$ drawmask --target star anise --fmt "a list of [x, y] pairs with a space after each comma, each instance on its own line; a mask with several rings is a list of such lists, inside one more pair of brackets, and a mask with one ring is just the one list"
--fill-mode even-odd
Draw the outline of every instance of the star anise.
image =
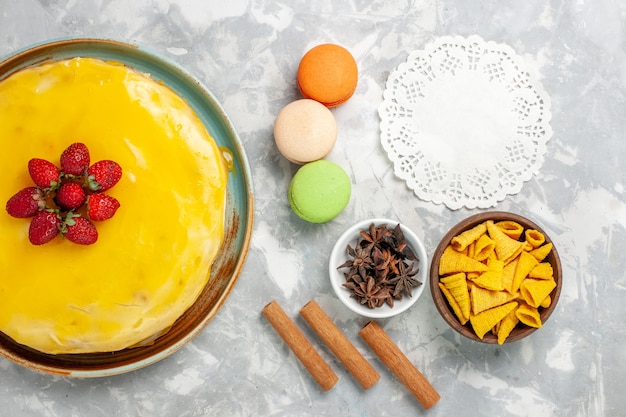
[[422, 283], [413, 277], [419, 272], [419, 269], [413, 269], [413, 266], [407, 266], [407, 263], [401, 262], [398, 264], [400, 273], [389, 281], [389, 283], [395, 285], [393, 292], [394, 296], [406, 292], [410, 298], [412, 295], [412, 288], [421, 285]]
[[374, 267], [378, 278], [386, 280], [389, 275], [394, 275], [399, 273], [398, 266], [399, 261], [391, 250], [385, 248], [381, 249], [377, 246], [372, 249], [372, 256]]
[[385, 237], [388, 233], [388, 229], [386, 225], [384, 225], [377, 227], [372, 223], [371, 223], [368, 231], [363, 230], [359, 233], [363, 240], [367, 242], [372, 246], [377, 245], [385, 241]]
[[377, 306], [379, 307], [386, 303], [390, 306], [388, 307], [393, 307], [394, 305], [394, 298], [391, 290], [389, 286], [382, 286], [380, 290], [376, 293], [375, 297], [377, 301]]
[[379, 307], [385, 304], [393, 307], [395, 301], [401, 300], [404, 294], [412, 296], [411, 289], [422, 284], [414, 276], [420, 271], [413, 266], [419, 261], [410, 247], [405, 240], [404, 234], [399, 224], [395, 228], [391, 229], [386, 225], [375, 226], [372, 222], [368, 229], [360, 231], [359, 236], [354, 247], [347, 245], [349, 259], [336, 269], [349, 268], [348, 272], [344, 273], [345, 281], [343, 285], [359, 303], [366, 305], [371, 308]]
[[395, 247], [397, 252], [403, 255], [404, 258], [413, 261], [418, 260], [414, 252], [406, 242], [403, 231], [398, 224], [392, 232], [392, 236], [395, 243]]
[[352, 258], [348, 260], [341, 265], [337, 267], [337, 269], [346, 268], [350, 268], [348, 275], [351, 276], [357, 274], [363, 276], [367, 276], [367, 269], [370, 269], [373, 262], [370, 254], [371, 250], [371, 247], [364, 247], [357, 242], [354, 248], [347, 244], [347, 252]]
[[380, 286], [376, 285], [375, 281], [373, 277], [368, 277], [367, 282], [363, 282], [356, 286], [354, 290], [354, 294], [361, 304], [366, 304], [370, 308], [376, 307], [377, 303], [377, 295], [381, 288]]
[[366, 270], [363, 270], [364, 274], [361, 274], [358, 269], [348, 273], [344, 273], [345, 280], [346, 282], [344, 285], [352, 283], [355, 285], [359, 285], [362, 282], [366, 281], [369, 275]]

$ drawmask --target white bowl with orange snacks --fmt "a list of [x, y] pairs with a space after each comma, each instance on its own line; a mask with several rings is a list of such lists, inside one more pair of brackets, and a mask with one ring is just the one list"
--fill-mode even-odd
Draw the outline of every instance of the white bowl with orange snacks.
[[493, 344], [509, 343], [522, 339], [542, 327], [554, 310], [559, 298], [562, 282], [562, 271], [558, 252], [549, 236], [534, 222], [520, 215], [507, 212], [494, 211], [477, 214], [464, 219], [449, 230], [439, 243], [433, 255], [430, 270], [430, 288], [436, 307], [444, 319], [454, 330], [475, 341]]
[[332, 286], [335, 292], [344, 305], [354, 312], [369, 318], [385, 318], [397, 315], [409, 309], [423, 293], [426, 284], [428, 260], [425, 248], [418, 236], [405, 225], [391, 219], [375, 218], [360, 221], [350, 227], [339, 237], [332, 250], [329, 261], [329, 273]]

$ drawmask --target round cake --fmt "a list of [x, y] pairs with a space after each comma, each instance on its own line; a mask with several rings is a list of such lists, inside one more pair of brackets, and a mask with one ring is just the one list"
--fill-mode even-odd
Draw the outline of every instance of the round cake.
[[113, 218], [97, 223], [98, 241], [88, 246], [75, 244], [60, 236], [43, 245], [32, 245], [28, 239], [29, 221], [0, 212], [0, 330], [19, 343], [48, 354], [111, 352], [146, 343], [165, 331], [192, 305], [210, 278], [209, 271], [223, 241], [227, 174], [224, 155], [191, 107], [169, 88], [145, 75], [116, 62], [106, 62], [93, 58], [73, 58], [22, 69], [0, 82], [0, 141], [5, 151], [0, 154], [3, 179], [0, 183], [0, 197], [6, 202], [19, 190], [34, 185], [26, 166], [31, 158], [42, 158], [58, 164], [61, 153], [73, 142], [82, 142], [88, 146], [92, 160], [114, 160], [123, 168], [123, 177], [108, 193], [119, 201], [120, 206]]

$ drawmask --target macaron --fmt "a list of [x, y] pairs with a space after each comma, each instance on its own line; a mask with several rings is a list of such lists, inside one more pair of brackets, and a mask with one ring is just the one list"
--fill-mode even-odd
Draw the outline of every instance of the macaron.
[[294, 212], [301, 218], [312, 223], [324, 223], [333, 219], [343, 211], [349, 202], [351, 191], [350, 179], [344, 170], [337, 164], [326, 160], [319, 160], [302, 166], [293, 177], [289, 186], [288, 193], [289, 202]]
[[356, 61], [350, 52], [343, 47], [335, 44], [322, 44], [312, 48], [304, 55], [299, 64], [297, 75], [298, 87], [303, 96], [317, 101], [328, 107], [335, 107], [347, 101], [353, 94], [356, 89], [358, 80], [358, 71]]
[[285, 106], [279, 113], [274, 124], [274, 137], [278, 149], [285, 158], [294, 163], [301, 165], [324, 158], [332, 150], [337, 138], [337, 125], [334, 116], [330, 110], [319, 102], [309, 99], [301, 99], [292, 102]]

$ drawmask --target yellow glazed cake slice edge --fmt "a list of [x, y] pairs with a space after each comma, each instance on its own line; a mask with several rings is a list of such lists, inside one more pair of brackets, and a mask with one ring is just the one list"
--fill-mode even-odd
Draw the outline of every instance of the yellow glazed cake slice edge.
[[81, 141], [88, 145], [94, 162], [101, 159], [115, 159], [124, 169], [123, 180], [108, 192], [122, 204], [114, 218], [97, 224], [100, 237], [94, 247], [81, 247], [59, 238], [41, 247], [32, 246], [27, 239], [28, 221], [1, 214], [0, 293], [6, 301], [0, 307], [0, 329], [18, 342], [47, 353], [75, 353], [115, 351], [134, 345], [166, 329], [193, 303], [208, 281], [210, 268], [223, 239], [225, 195], [227, 176], [220, 150], [193, 111], [180, 97], [166, 87], [126, 67], [89, 58], [76, 58], [20, 71], [0, 83], [0, 139], [10, 151], [0, 156], [0, 162], [10, 174], [0, 185], [0, 197], [7, 201], [13, 193], [32, 184], [25, 166], [32, 157], [46, 158], [57, 164], [61, 151], [72, 142]]

